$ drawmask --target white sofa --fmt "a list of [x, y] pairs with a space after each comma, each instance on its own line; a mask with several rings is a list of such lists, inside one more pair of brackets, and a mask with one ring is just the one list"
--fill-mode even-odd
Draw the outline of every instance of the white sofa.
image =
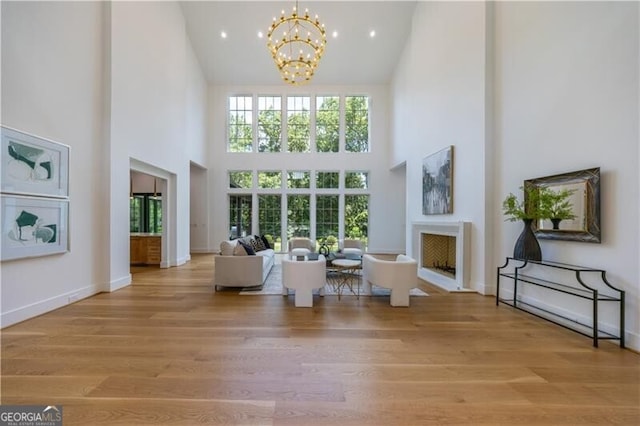
[[282, 258], [282, 268], [283, 296], [288, 296], [290, 288], [295, 291], [294, 298], [295, 307], [313, 307], [313, 289], [319, 289], [320, 296], [324, 296], [324, 288], [326, 281], [326, 260], [323, 255], [319, 255], [317, 260], [302, 260]]
[[255, 251], [255, 255], [247, 255], [246, 251], [242, 249], [239, 240], [246, 242], [250, 241], [250, 237], [245, 237], [241, 239], [227, 240], [220, 243], [220, 255], [215, 257], [214, 278], [214, 291], [217, 291], [218, 287], [251, 287], [263, 285], [275, 262], [275, 252], [271, 248], [263, 250]]
[[391, 289], [390, 305], [395, 307], [400, 306], [409, 306], [409, 293], [412, 288], [416, 287], [417, 283], [417, 261], [410, 257], [401, 254], [397, 256], [395, 260], [384, 260], [376, 258], [368, 254], [363, 254], [363, 290], [370, 293], [372, 284], [378, 286]]

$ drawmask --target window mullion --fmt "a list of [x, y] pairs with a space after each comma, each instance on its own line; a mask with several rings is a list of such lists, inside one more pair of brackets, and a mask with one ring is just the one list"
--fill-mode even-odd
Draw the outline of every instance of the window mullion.
[[258, 110], [259, 110], [258, 101], [258, 97], [254, 94], [252, 97], [252, 116], [253, 114], [252, 123], [252, 148], [253, 146], [252, 152], [257, 153], [259, 152], [258, 142], [259, 138], [258, 133], [258, 119], [259, 115]]
[[345, 96], [341, 95], [339, 98], [339, 145], [338, 152], [345, 152], [346, 150], [346, 105]]
[[310, 138], [309, 143], [310, 153], [317, 152], [316, 141], [316, 96], [310, 96], [309, 127], [310, 125], [309, 134]]

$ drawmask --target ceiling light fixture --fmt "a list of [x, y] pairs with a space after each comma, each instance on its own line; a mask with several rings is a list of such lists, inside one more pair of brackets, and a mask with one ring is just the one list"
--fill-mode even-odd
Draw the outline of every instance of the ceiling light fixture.
[[268, 31], [267, 36], [268, 40], [267, 45], [284, 81], [294, 85], [306, 83], [310, 80], [314, 73], [324, 52], [326, 43], [326, 34], [324, 25], [320, 24], [317, 14], [313, 20], [306, 9], [303, 16], [298, 15], [298, 0], [296, 3], [290, 16], [285, 16], [284, 9], [279, 19], [273, 18], [273, 22]]

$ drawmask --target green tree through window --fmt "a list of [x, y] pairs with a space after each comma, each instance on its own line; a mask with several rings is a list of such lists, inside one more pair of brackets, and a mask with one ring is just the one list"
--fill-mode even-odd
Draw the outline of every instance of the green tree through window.
[[253, 132], [252, 125], [253, 121], [252, 96], [234, 96], [229, 98], [229, 113], [228, 134], [229, 132], [228, 149], [231, 152], [251, 152], [253, 143]]
[[319, 241], [326, 242], [328, 237], [332, 237], [336, 241], [339, 234], [339, 195], [316, 195], [316, 239]]
[[260, 96], [258, 99], [258, 152], [281, 152], [282, 128], [282, 121], [281, 100], [281, 96]]
[[344, 234], [346, 238], [360, 239], [366, 241], [368, 234], [368, 213], [369, 195], [345, 195], [345, 225]]
[[335, 96], [327, 97], [319, 95], [316, 99], [316, 148], [318, 152], [338, 152], [339, 148], [339, 97]]
[[288, 195], [287, 199], [288, 211], [288, 221], [287, 238], [296, 237], [310, 237], [310, 195], [295, 195]]
[[288, 137], [287, 139], [289, 152], [310, 152], [310, 98], [302, 96], [289, 96], [287, 99], [287, 127]]
[[369, 126], [368, 97], [364, 96], [350, 96], [345, 98], [345, 121], [346, 125], [345, 134], [345, 149], [349, 152], [369, 152], [369, 138], [368, 131]]

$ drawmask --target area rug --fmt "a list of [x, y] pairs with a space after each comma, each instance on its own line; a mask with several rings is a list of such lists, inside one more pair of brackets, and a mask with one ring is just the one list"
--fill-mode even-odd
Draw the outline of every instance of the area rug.
[[[282, 295], [282, 268], [281, 264], [275, 264], [269, 274], [265, 283], [262, 287], [246, 287], [241, 290], [240, 295]], [[373, 286], [371, 293], [364, 293], [361, 287], [360, 292], [360, 296], [390, 296], [391, 289], [389, 289]], [[421, 290], [416, 288], [410, 290], [410, 296], [422, 297], [429, 295]], [[325, 295], [335, 295], [337, 294], [332, 286], [328, 284], [325, 287]], [[342, 292], [342, 296], [352, 295], [349, 289], [344, 289]], [[318, 290], [314, 290], [314, 294], [317, 293]]]

